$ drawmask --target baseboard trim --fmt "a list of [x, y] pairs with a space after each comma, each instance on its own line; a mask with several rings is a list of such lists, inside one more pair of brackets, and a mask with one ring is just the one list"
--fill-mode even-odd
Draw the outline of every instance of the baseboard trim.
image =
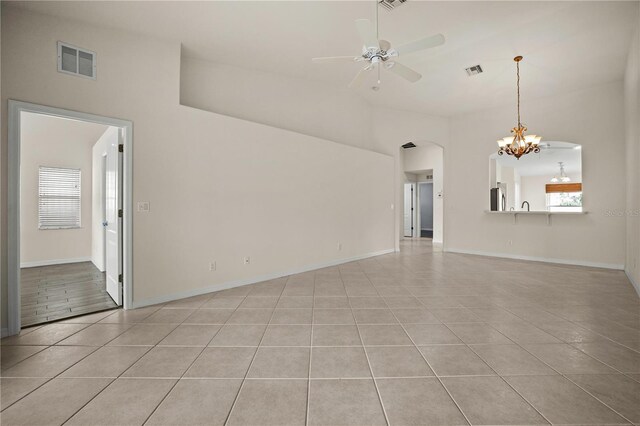
[[248, 278], [185, 291], [138, 301], [133, 300], [132, 307], [134, 309], [172, 301], [237, 287], [292, 275], [351, 262], [365, 259], [395, 252], [395, 249], [386, 249], [357, 256], [346, 258], [310, 265], [308, 265], [283, 272], [268, 274], [257, 277]]
[[65, 264], [73, 263], [88, 262], [92, 260], [91, 257], [81, 257], [83, 258], [63, 259], [47, 260], [39, 261], [25, 262], [21, 262], [20, 267], [22, 268], [26, 268], [43, 266], [47, 266]]
[[0, 331], [0, 338], [8, 337], [9, 333], [7, 328], [1, 328]]
[[639, 297], [640, 297], [640, 283], [636, 282], [629, 271], [625, 269], [625, 273], [627, 277], [631, 283]]
[[450, 248], [445, 248], [446, 253], [447, 252], [492, 257], [539, 262], [589, 267], [609, 269], [620, 270], [624, 270], [624, 265], [620, 264], [615, 264], [594, 262], [578, 260], [562, 259], [519, 255], [504, 253], [490, 252]]

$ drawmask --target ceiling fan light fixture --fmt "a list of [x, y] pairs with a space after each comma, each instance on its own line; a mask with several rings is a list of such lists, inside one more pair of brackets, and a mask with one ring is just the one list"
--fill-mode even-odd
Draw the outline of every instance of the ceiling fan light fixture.
[[[410, 42], [393, 49], [389, 41], [379, 38], [379, 24], [378, 9], [376, 5], [376, 17], [375, 26], [367, 19], [359, 19], [355, 21], [357, 31], [363, 43], [361, 56], [355, 58], [347, 56], [334, 57], [312, 58], [313, 63], [348, 62], [369, 62], [366, 66], [359, 72], [349, 85], [350, 89], [357, 87], [363, 83], [364, 77], [361, 71], [368, 71], [374, 68], [378, 69], [378, 86], [380, 82], [380, 69], [387, 70], [412, 83], [417, 82], [422, 76], [414, 70], [402, 64], [389, 60], [406, 54], [436, 47], [445, 43], [445, 38], [441, 33]], [[407, 0], [376, 0], [376, 2], [395, 1], [403, 2]], [[383, 69], [379, 64], [386, 64]]]

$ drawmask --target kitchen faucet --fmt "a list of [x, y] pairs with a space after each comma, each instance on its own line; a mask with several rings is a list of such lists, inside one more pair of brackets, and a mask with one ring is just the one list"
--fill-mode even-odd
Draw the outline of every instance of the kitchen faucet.
[[527, 205], [527, 211], [530, 211], [530, 206], [528, 201], [523, 201], [522, 206], [521, 204], [521, 209], [523, 209], [525, 204]]

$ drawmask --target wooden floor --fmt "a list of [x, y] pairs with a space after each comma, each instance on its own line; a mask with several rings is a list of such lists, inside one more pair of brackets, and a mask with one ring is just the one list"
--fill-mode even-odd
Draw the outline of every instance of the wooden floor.
[[21, 268], [21, 319], [23, 327], [117, 307], [106, 291], [105, 273], [101, 272], [90, 262], [27, 268]]

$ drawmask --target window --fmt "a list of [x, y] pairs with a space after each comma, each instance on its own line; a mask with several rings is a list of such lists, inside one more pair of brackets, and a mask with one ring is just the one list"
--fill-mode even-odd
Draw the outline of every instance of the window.
[[80, 169], [47, 167], [41, 166], [39, 169], [39, 201], [38, 205], [39, 213], [39, 229], [60, 229], [79, 228], [81, 224], [81, 173]]
[[572, 183], [570, 184], [550, 184], [546, 185], [546, 192], [547, 210], [553, 212], [582, 212], [582, 185], [579, 183]]

